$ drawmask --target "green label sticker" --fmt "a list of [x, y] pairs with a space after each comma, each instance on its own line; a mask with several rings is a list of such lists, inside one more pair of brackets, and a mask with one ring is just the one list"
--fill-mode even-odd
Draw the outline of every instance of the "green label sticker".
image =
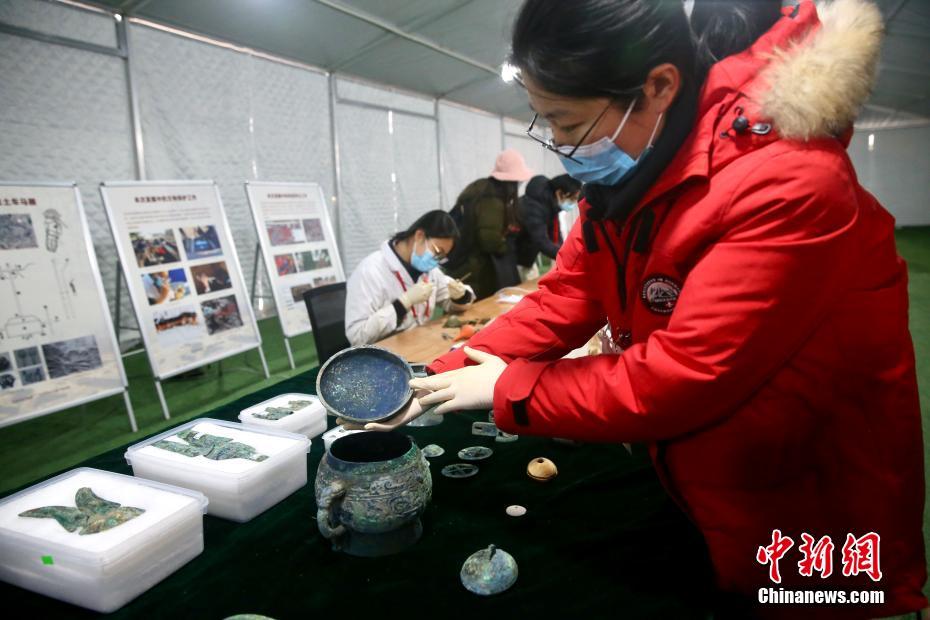
[[45, 565], [54, 565], [54, 561], [52, 556], [48, 555], [45, 555], [41, 557], [42, 563]]

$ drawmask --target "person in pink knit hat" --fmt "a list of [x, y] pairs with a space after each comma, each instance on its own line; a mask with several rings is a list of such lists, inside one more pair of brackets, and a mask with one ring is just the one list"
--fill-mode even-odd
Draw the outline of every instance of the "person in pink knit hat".
[[518, 151], [514, 149], [506, 149], [497, 156], [494, 167], [489, 176], [472, 182], [461, 192], [451, 213], [460, 229], [461, 239], [449, 259], [446, 271], [450, 276], [460, 278], [470, 274], [468, 281], [479, 298], [490, 296], [500, 288], [519, 283], [514, 244], [515, 235], [519, 230], [516, 213], [518, 193], [518, 183], [528, 181], [534, 174]]
[[527, 166], [524, 158], [520, 152], [513, 148], [502, 151], [495, 160], [495, 165], [490, 176], [500, 181], [506, 181], [527, 182], [535, 173]]

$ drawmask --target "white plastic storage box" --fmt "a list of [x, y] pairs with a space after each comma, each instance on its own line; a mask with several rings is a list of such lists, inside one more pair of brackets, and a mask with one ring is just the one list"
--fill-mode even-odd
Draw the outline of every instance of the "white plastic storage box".
[[325, 408], [316, 396], [296, 393], [287, 393], [262, 402], [243, 410], [239, 415], [239, 419], [243, 424], [301, 434], [311, 439], [326, 431], [327, 423], [327, 416]]
[[[91, 468], [78, 468], [0, 500], [0, 579], [38, 593], [103, 613], [115, 611], [162, 580], [203, 551], [203, 517], [208, 501], [200, 492]], [[28, 511], [37, 516], [19, 516]]]
[[129, 447], [125, 456], [135, 476], [177, 485], [202, 492], [209, 500], [208, 514], [244, 523], [307, 484], [307, 455], [311, 441], [305, 436], [202, 417]]

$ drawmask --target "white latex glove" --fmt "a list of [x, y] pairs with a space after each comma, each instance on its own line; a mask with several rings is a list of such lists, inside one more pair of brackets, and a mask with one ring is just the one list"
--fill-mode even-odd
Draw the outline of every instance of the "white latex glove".
[[401, 295], [398, 299], [404, 307], [409, 310], [413, 306], [427, 301], [431, 296], [434, 286], [432, 282], [419, 281]]
[[378, 423], [372, 422], [363, 425], [339, 418], [336, 421], [338, 425], [342, 425], [348, 430], [355, 430], [378, 431], [383, 432], [393, 430], [408, 423], [423, 414], [425, 410], [418, 401], [418, 397], [427, 394], [421, 391], [414, 393], [409, 405], [401, 412], [389, 419]]
[[449, 294], [449, 299], [453, 301], [457, 300], [465, 296], [467, 289], [465, 285], [460, 280], [450, 279], [448, 282], [447, 286]]
[[410, 385], [417, 389], [427, 390], [431, 393], [419, 398], [420, 407], [426, 408], [437, 403], [443, 403], [435, 409], [435, 413], [443, 414], [450, 411], [462, 410], [489, 409], [493, 408], [494, 385], [508, 365], [500, 357], [464, 346], [464, 353], [479, 365], [470, 366], [425, 378], [418, 378], [411, 380]]

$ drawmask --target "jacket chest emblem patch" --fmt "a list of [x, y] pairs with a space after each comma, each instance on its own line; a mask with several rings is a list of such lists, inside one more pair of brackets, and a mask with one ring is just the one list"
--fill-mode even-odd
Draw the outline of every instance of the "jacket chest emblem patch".
[[641, 293], [641, 299], [649, 310], [657, 314], [666, 315], [671, 314], [674, 309], [681, 290], [680, 285], [670, 277], [662, 275], [652, 275], [644, 282]]

